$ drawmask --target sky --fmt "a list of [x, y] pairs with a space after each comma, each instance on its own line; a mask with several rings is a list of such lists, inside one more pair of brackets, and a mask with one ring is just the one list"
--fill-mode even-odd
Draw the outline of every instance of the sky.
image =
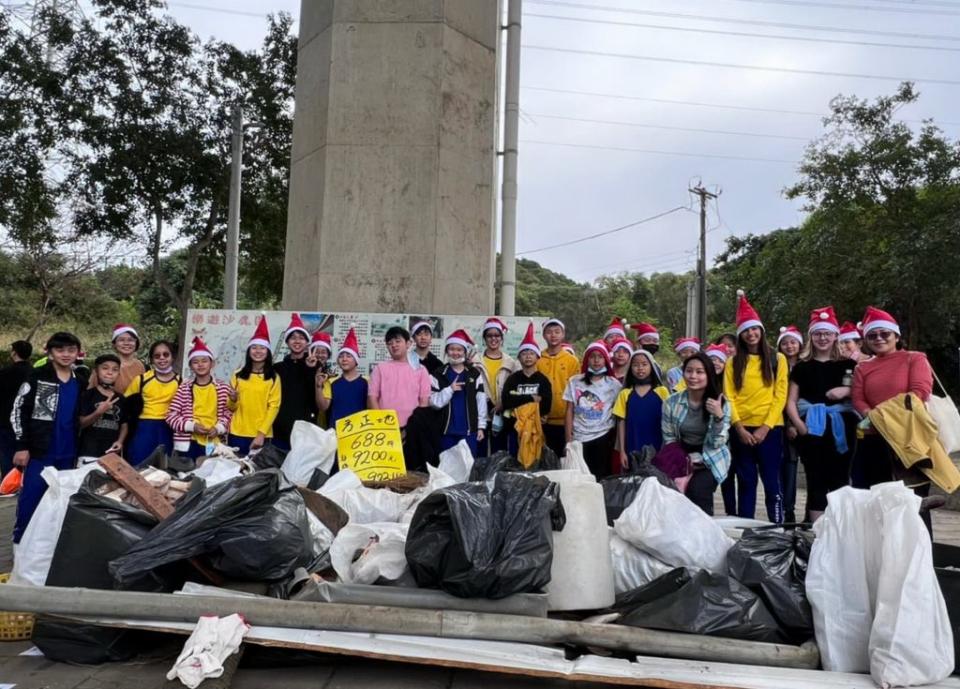
[[[818, 114], [827, 112], [830, 99], [841, 93], [870, 99], [893, 92], [902, 78], [916, 79], [921, 99], [900, 113], [905, 120], [933, 119], [952, 139], [960, 135], [960, 113], [954, 108], [960, 88], [960, 74], [949, 66], [960, 63], [960, 0], [524, 0], [517, 253], [582, 282], [620, 271], [682, 271], [694, 268], [698, 231], [697, 201], [687, 190], [698, 183], [721, 195], [709, 205], [707, 251], [710, 260], [724, 249], [726, 238], [794, 226], [803, 220], [802, 202], [785, 200], [781, 191], [797, 179], [795, 171], [807, 143], [824, 132]], [[299, 0], [187, 0], [169, 2], [169, 13], [204, 37], [215, 37], [246, 48], [258, 47], [265, 30], [264, 13], [275, 10], [299, 15]], [[678, 208], [683, 209], [601, 238], [545, 251], [538, 249], [600, 233]]]

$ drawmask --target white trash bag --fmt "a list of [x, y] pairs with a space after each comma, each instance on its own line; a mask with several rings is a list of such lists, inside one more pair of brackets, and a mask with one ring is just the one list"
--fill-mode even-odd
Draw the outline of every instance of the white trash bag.
[[872, 505], [880, 518], [882, 542], [875, 615], [869, 638], [870, 674], [880, 687], [912, 686], [936, 683], [948, 677], [954, 670], [954, 651], [952, 627], [932, 562], [932, 547], [928, 533], [918, 513], [921, 500], [914, 492], [897, 483], [885, 483], [870, 489], [874, 497]]
[[[405, 552], [405, 547], [408, 525], [392, 523], [376, 523], [364, 525], [348, 523], [337, 535], [329, 549], [332, 566], [343, 583], [372, 584], [381, 578], [392, 581], [399, 579], [406, 573], [408, 568]], [[362, 551], [360, 557], [356, 557], [357, 551]]]
[[646, 552], [672, 567], [699, 567], [715, 573], [726, 574], [726, 560], [728, 550], [734, 543], [713, 520], [681, 493], [663, 486], [656, 479], [648, 479], [643, 481], [633, 501], [613, 524], [615, 532], [622, 539]]
[[203, 479], [206, 487], [211, 487], [240, 476], [242, 472], [241, 464], [238, 461], [223, 457], [210, 456], [204, 459], [198, 468], [194, 471], [192, 475]]
[[104, 471], [97, 463], [91, 463], [76, 469], [59, 471], [53, 467], [45, 467], [40, 474], [48, 486], [21, 538], [20, 544], [17, 548], [10, 580], [11, 584], [44, 586], [66, 514], [70, 498], [79, 491], [81, 485], [88, 474], [92, 471]]
[[439, 470], [443, 472], [454, 480], [455, 483], [462, 483], [468, 481], [474, 463], [474, 459], [466, 440], [461, 440], [458, 444], [451, 448], [442, 452], [439, 457]]
[[661, 576], [675, 569], [629, 543], [613, 533], [610, 538], [610, 552], [614, 576], [614, 590], [618, 595], [646, 585]]
[[337, 447], [336, 431], [332, 429], [325, 430], [308, 421], [299, 420], [294, 423], [290, 438], [291, 449], [281, 467], [281, 471], [290, 482], [299, 486], [307, 486], [313, 476], [315, 470], [319, 469], [330, 475], [336, 457]]
[[564, 457], [561, 458], [560, 465], [561, 470], [569, 470], [578, 471], [584, 474], [591, 475], [592, 474], [583, 457], [583, 447], [582, 442], [575, 440], [567, 443]]

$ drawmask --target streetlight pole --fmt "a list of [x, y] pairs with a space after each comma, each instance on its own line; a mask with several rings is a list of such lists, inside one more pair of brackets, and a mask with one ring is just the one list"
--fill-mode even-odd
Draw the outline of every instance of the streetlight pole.
[[239, 247], [240, 205], [243, 143], [243, 108], [238, 104], [233, 107], [231, 119], [232, 125], [231, 166], [228, 213], [228, 222], [226, 242], [226, 257], [223, 304], [225, 309], [237, 309]]
[[520, 79], [522, 0], [509, 0], [508, 12], [505, 93], [504, 139], [501, 222], [501, 277], [499, 314], [507, 316], [515, 316], [516, 274], [516, 246], [518, 185], [517, 181], [518, 159], [519, 99]]

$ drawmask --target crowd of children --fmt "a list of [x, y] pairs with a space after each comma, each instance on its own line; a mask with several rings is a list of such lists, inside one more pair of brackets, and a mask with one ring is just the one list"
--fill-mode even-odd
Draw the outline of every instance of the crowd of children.
[[[65, 470], [117, 451], [137, 466], [158, 449], [198, 459], [224, 441], [244, 456], [271, 443], [287, 451], [294, 423], [306, 420], [327, 427], [360, 410], [395, 409], [403, 435], [408, 468], [417, 469], [463, 440], [477, 457], [503, 450], [520, 457], [532, 432], [559, 457], [571, 441], [580, 441], [587, 466], [600, 479], [629, 470], [632, 453], [680, 453], [689, 467], [679, 482], [689, 499], [711, 515], [718, 485], [727, 514], [753, 518], [759, 482], [764, 488], [766, 515], [771, 522], [794, 521], [797, 465], [803, 463], [807, 484], [806, 519], [815, 519], [825, 510], [827, 493], [847, 483], [865, 487], [900, 475], [894, 453], [880, 435], [868, 428], [857, 439], [856, 424], [873, 408], [901, 392], [913, 392], [926, 401], [932, 390], [932, 372], [924, 354], [902, 350], [898, 325], [891, 315], [869, 306], [861, 324], [839, 323], [831, 306], [812, 310], [806, 335], [794, 326], [782, 327], [772, 348], [760, 317], [741, 292], [735, 329], [704, 348], [696, 338], [679, 338], [673, 346], [680, 363], [664, 373], [656, 359], [661, 335], [651, 323], [628, 325], [616, 318], [601, 338], [587, 345], [581, 361], [567, 342], [564, 323], [553, 317], [543, 322], [540, 333], [547, 346], [541, 350], [531, 321], [514, 358], [502, 348], [507, 327], [499, 318], [489, 317], [481, 329], [482, 349], [463, 328], [446, 336], [443, 361], [432, 353], [433, 325], [421, 320], [409, 332], [396, 325], [385, 333], [388, 360], [377, 363], [368, 379], [360, 370], [360, 347], [352, 327], [337, 351], [327, 333], [310, 333], [296, 313], [281, 337], [289, 353], [276, 364], [266, 319], [260, 319], [246, 349], [244, 364], [226, 382], [214, 378], [215, 354], [197, 337], [185, 355], [191, 375], [184, 381], [174, 370], [175, 346], [167, 340], [152, 343], [146, 368], [139, 360], [140, 337], [131, 325], [115, 326], [112, 352], [97, 357], [88, 380], [76, 368], [82, 345], [71, 333], [56, 333], [47, 342], [45, 363], [30, 368], [28, 343], [13, 343], [14, 365], [0, 371], [4, 390], [0, 444], [5, 469], [14, 464], [24, 471], [13, 541], [18, 541], [47, 486], [39, 474], [47, 466]], [[925, 482], [914, 483], [919, 494], [925, 495]], [[636, 344], [628, 336], [628, 327], [636, 332]]]

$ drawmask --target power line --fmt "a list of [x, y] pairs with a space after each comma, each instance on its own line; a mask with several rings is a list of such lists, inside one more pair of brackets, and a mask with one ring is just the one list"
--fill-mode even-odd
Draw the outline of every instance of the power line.
[[595, 119], [537, 113], [526, 113], [532, 118], [540, 117], [542, 118], [589, 123], [668, 130], [695, 133], [703, 133], [761, 138], [792, 140], [809, 142], [812, 137], [807, 137], [724, 130], [700, 128], [693, 128], [674, 126]]
[[838, 10], [879, 12], [921, 15], [933, 15], [960, 16], [960, 11], [942, 9], [887, 7], [878, 7], [874, 5], [849, 5], [820, 2], [809, 0], [728, 0], [756, 4], [769, 4], [799, 7], [815, 7]]
[[728, 63], [709, 61], [628, 54], [524, 44], [523, 49], [601, 57], [610, 57], [614, 58], [711, 67], [733, 69], [818, 76], [827, 76], [847, 78], [854, 78], [889, 81], [925, 83], [960, 86], [960, 81], [954, 80], [918, 78], [897, 76], [854, 73], [836, 72], [821, 70], [809, 70]]
[[517, 252], [517, 256], [525, 255], [567, 246], [609, 235], [618, 232], [658, 219], [682, 210], [689, 210], [688, 206], [678, 206], [671, 209], [643, 219], [615, 228], [580, 238], [548, 246], [525, 251]]
[[565, 7], [577, 9], [680, 19], [686, 19], [702, 22], [749, 25], [826, 32], [916, 39], [923, 40], [960, 41], [960, 36], [954, 35], [929, 34], [848, 28], [834, 26], [802, 24], [749, 19], [713, 16], [606, 6], [601, 6], [558, 0], [525, 0], [529, 4], [536, 4], [557, 7]]
[[779, 163], [797, 165], [800, 161], [781, 159], [751, 157], [716, 154], [708, 154], [639, 148], [609, 146], [545, 141], [525, 139], [521, 139], [519, 143], [584, 149], [603, 150], [683, 157], [727, 160], [749, 162]]
[[911, 44], [895, 44], [875, 42], [811, 37], [763, 34], [722, 30], [672, 26], [622, 21], [592, 19], [577, 17], [570, 17], [532, 13], [525, 13], [524, 17], [529, 17], [556, 20], [640, 28], [730, 36], [823, 43], [888, 48], [928, 50], [939, 51], [960, 52], [960, 48]]
[[268, 17], [267, 14], [260, 12], [253, 12], [195, 4], [178, 2], [167, 2], [167, 6], [189, 9], [239, 16], [262, 18]]
[[[536, 86], [522, 85], [522, 89], [542, 92], [584, 96], [659, 103], [666, 104], [754, 112], [808, 116], [821, 118], [829, 116], [829, 113], [811, 111], [768, 108], [702, 102], [637, 96], [621, 94], [597, 92]], [[955, 125], [960, 125], [960, 121], [940, 121], [940, 124]], [[908, 122], [923, 122], [923, 119], [904, 119]]]

